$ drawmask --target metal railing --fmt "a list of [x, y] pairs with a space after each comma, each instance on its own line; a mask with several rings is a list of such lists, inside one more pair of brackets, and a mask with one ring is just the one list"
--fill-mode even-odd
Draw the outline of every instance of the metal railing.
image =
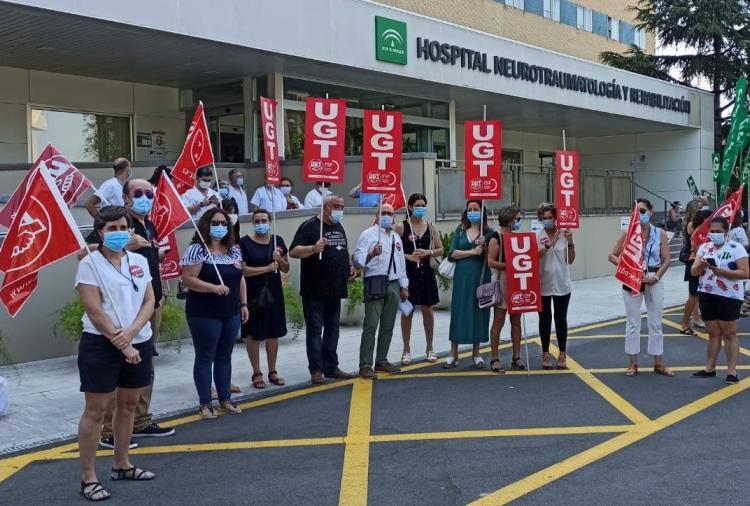
[[665, 230], [667, 229], [668, 214], [668, 210], [672, 202], [667, 199], [661, 195], [646, 188], [634, 182], [633, 181], [633, 186], [663, 201], [663, 218], [662, 223]]

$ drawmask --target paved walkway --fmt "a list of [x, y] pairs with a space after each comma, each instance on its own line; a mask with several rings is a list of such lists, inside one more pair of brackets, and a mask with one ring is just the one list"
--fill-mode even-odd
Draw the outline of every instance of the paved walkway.
[[[75, 356], [0, 368], [0, 374], [8, 379], [11, 385], [11, 405], [9, 413], [0, 418], [0, 454], [72, 437], [76, 433], [84, 399], [80, 391]], [[192, 379], [193, 350], [189, 340], [184, 340], [179, 347], [173, 344], [160, 346], [160, 355], [156, 360], [156, 382], [152, 405], [154, 415], [159, 418], [197, 408], [197, 399]], [[573, 326], [596, 322], [620, 316], [624, 313], [620, 286], [612, 276], [575, 282], [569, 314], [569, 325]], [[309, 381], [303, 332], [298, 339], [285, 338], [280, 341], [278, 370], [291, 386]], [[351, 371], [357, 370], [361, 327], [342, 327], [339, 345], [339, 356], [342, 368]], [[264, 391], [254, 390], [250, 384], [250, 367], [243, 345], [237, 345], [233, 355], [233, 382], [242, 388], [241, 399], [278, 389], [271, 386]], [[686, 297], [686, 285], [682, 282], [683, 267], [674, 267], [664, 276], [666, 307], [682, 303]], [[435, 350], [443, 353], [450, 348], [447, 334], [450, 318], [448, 311], [436, 311], [436, 325]], [[424, 336], [419, 315], [415, 315], [412, 342], [412, 352], [416, 358], [424, 354]], [[397, 326], [389, 357], [392, 362], [399, 362], [402, 349], [400, 334]], [[537, 335], [537, 318], [534, 313], [526, 316], [526, 328], [529, 336]], [[505, 367], [510, 363], [509, 352], [505, 351], [502, 356]], [[617, 355], [617, 359], [624, 362], [625, 358]], [[670, 352], [667, 348], [667, 361]]]

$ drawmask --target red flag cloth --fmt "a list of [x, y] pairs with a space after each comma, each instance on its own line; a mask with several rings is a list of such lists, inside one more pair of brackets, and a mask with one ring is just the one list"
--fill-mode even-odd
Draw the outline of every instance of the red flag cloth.
[[744, 188], [744, 183], [740, 188], [725, 200], [708, 219], [705, 220], [693, 233], [691, 237], [691, 244], [696, 247], [701, 245], [708, 241], [708, 234], [710, 227], [710, 222], [717, 217], [725, 217], [731, 226], [736, 214], [741, 207], [741, 199]]
[[501, 147], [502, 123], [496, 119], [492, 121], [466, 121], [464, 126], [465, 142], [465, 199], [491, 199], [498, 200], [502, 198], [502, 151]]
[[261, 123], [263, 135], [266, 173], [265, 172], [266, 182], [276, 185], [280, 183], [281, 175], [278, 148], [278, 141], [276, 133], [276, 108], [277, 102], [272, 99], [260, 96]]
[[16, 215], [0, 248], [0, 271], [5, 273], [0, 293], [2, 300], [11, 316], [15, 316], [36, 287], [36, 279], [29, 279], [40, 269], [82, 249], [86, 245], [75, 222], [46, 167], [41, 164], [31, 177], [28, 190], [22, 198]]
[[344, 183], [344, 172], [346, 100], [336, 99], [307, 98], [306, 105], [303, 180], [310, 182], [320, 181], [334, 183]]
[[185, 207], [177, 191], [169, 177], [162, 173], [158, 183], [150, 216], [151, 220], [155, 225], [157, 236], [157, 240], [162, 240], [187, 221], [191, 219], [191, 216]]
[[364, 110], [363, 135], [362, 191], [368, 193], [388, 193], [399, 192], [401, 187], [402, 121], [402, 113], [371, 110]]
[[167, 237], [163, 238], [158, 244], [160, 249], [165, 248], [169, 250], [159, 266], [161, 279], [166, 280], [176, 278], [181, 275], [181, 270], [179, 265], [180, 261], [180, 255], [177, 246], [176, 238], [174, 233], [170, 233]]
[[394, 193], [390, 193], [382, 195], [382, 204], [387, 204], [392, 206], [395, 212], [396, 211], [406, 206], [403, 196], [402, 190]]
[[198, 168], [214, 163], [214, 159], [202, 102], [199, 102], [193, 117], [182, 152], [176, 162], [171, 172], [173, 177], [192, 187], [194, 182], [196, 172]]
[[641, 233], [640, 220], [640, 213], [638, 204], [636, 203], [630, 217], [630, 223], [628, 227], [619, 260], [616, 269], [615, 278], [631, 289], [634, 294], [639, 294], [644, 274], [644, 246]]
[[194, 187], [194, 185], [185, 183], [178, 179], [173, 179], [172, 182], [175, 187], [176, 190], [179, 195], [182, 195]]
[[557, 150], [556, 155], [556, 196], [557, 218], [557, 226], [561, 228], [570, 229], [578, 229], [580, 225], [579, 216], [579, 153], [575, 151], [563, 151]]
[[503, 234], [502, 239], [506, 264], [507, 284], [505, 288], [505, 298], [509, 313], [513, 314], [529, 312], [541, 312], [542, 306], [539, 261], [536, 233], [531, 232], [526, 233], [509, 233]]
[[73, 206], [81, 195], [93, 185], [88, 179], [51, 144], [49, 143], [33, 164], [20, 184], [0, 212], [0, 226], [9, 227], [24, 195], [29, 187], [31, 178], [39, 165], [44, 164], [50, 173], [64, 201], [69, 208]]

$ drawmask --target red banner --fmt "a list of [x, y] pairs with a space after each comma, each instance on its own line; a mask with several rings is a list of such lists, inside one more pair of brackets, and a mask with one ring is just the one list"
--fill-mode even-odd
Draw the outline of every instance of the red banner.
[[51, 144], [49, 143], [31, 167], [22, 181], [0, 212], [0, 224], [8, 229], [15, 215], [15, 211], [19, 206], [22, 198], [30, 186], [31, 179], [38, 166], [45, 165], [53, 179], [64, 201], [68, 208], [72, 207], [86, 190], [93, 186], [91, 182]]
[[173, 179], [172, 182], [175, 187], [176, 190], [179, 195], [182, 195], [194, 187], [194, 185], [185, 183], [178, 179]]
[[539, 262], [536, 233], [531, 232], [527, 233], [504, 233], [502, 239], [506, 263], [507, 284], [505, 293], [505, 297], [509, 313], [541, 312], [542, 308]]
[[363, 158], [362, 191], [369, 193], [396, 193], [401, 191], [402, 118], [402, 113], [372, 110], [364, 110], [363, 137]]
[[194, 183], [195, 175], [198, 168], [214, 163], [214, 159], [202, 102], [199, 102], [190, 125], [183, 149], [171, 172], [173, 177], [192, 187]]
[[562, 151], [558, 150], [556, 153], [556, 191], [557, 225], [560, 228], [571, 229], [578, 229], [580, 225], [579, 216], [579, 153], [575, 151]]
[[692, 245], [697, 247], [708, 241], [708, 234], [710, 227], [710, 222], [717, 217], [725, 217], [731, 226], [736, 214], [741, 207], [741, 199], [744, 188], [744, 183], [740, 188], [725, 200], [708, 219], [707, 219], [692, 233], [691, 240]]
[[85, 243], [72, 216], [46, 167], [41, 165], [31, 178], [29, 188], [22, 198], [16, 215], [0, 248], [0, 271], [5, 273], [0, 294], [2, 300], [11, 316], [15, 316], [36, 286], [36, 272], [44, 267], [80, 250], [85, 247]]
[[304, 181], [315, 182], [320, 181], [335, 183], [343, 183], [344, 177], [346, 100], [337, 99], [307, 98], [306, 106], [303, 177]]
[[382, 204], [387, 204], [392, 206], [394, 210], [398, 210], [407, 206], [404, 200], [402, 190], [394, 193], [383, 194], [382, 199]]
[[157, 236], [157, 240], [161, 240], [170, 234], [191, 218], [171, 180], [163, 173], [162, 173], [158, 183], [150, 216], [156, 228]]
[[177, 246], [176, 238], [174, 233], [170, 233], [167, 237], [163, 238], [158, 244], [160, 251], [166, 249], [168, 250], [166, 255], [159, 265], [161, 279], [166, 280], [176, 278], [181, 275], [180, 262], [180, 255]]
[[502, 166], [501, 142], [502, 124], [498, 119], [493, 121], [466, 121], [464, 126], [465, 134], [465, 199], [494, 199], [498, 200], [502, 198]]
[[272, 99], [260, 96], [261, 122], [263, 137], [265, 158], [266, 176], [266, 182], [276, 185], [279, 184], [281, 176], [278, 149], [278, 143], [276, 133], [276, 108], [277, 102]]
[[644, 274], [643, 270], [644, 264], [644, 247], [641, 233], [639, 205], [636, 203], [630, 218], [630, 223], [628, 227], [620, 256], [616, 270], [615, 278], [630, 288], [636, 294], [640, 293], [640, 289]]

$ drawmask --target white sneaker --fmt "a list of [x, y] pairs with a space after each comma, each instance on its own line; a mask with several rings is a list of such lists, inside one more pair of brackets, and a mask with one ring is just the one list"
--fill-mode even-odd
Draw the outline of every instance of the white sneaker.
[[427, 352], [427, 359], [426, 357], [427, 362], [432, 363], [438, 362], [436, 361], [438, 360], [437, 356], [434, 351], [431, 350]]
[[401, 361], [402, 365], [410, 365], [412, 362], [411, 357], [409, 352], [404, 352], [402, 355]]

